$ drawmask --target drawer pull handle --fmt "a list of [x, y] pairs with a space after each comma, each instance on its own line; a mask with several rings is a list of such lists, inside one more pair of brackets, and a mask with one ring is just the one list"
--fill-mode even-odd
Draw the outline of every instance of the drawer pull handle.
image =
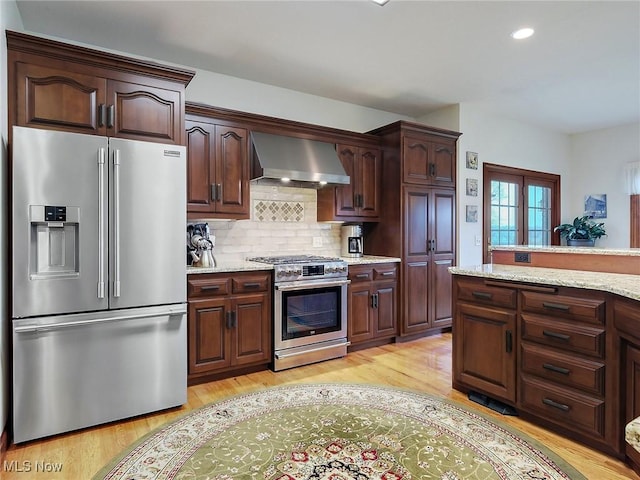
[[544, 330], [542, 331], [543, 335], [549, 337], [556, 339], [567, 341], [570, 339], [570, 335], [562, 334], [550, 331]]
[[382, 272], [381, 275], [384, 276], [389, 276], [394, 275], [394, 272], [390, 272], [391, 271], [387, 272]]
[[559, 373], [566, 375], [570, 374], [570, 370], [566, 368], [560, 367], [558, 367], [552, 364], [545, 363], [543, 366], [544, 369]]
[[477, 298], [486, 299], [491, 299], [493, 294], [485, 292], [473, 291], [472, 294], [473, 297]]
[[564, 304], [560, 304], [548, 302], [543, 302], [543, 307], [549, 309], [565, 311], [569, 311], [570, 307], [570, 306]]
[[212, 285], [210, 286], [203, 286], [199, 288], [203, 291], [215, 291], [220, 289], [220, 286], [218, 285]]
[[507, 353], [511, 353], [513, 348], [513, 338], [511, 330], [507, 330], [506, 333], [506, 339], [505, 337], [506, 343], [506, 351]]
[[364, 279], [369, 277], [369, 275], [368, 273], [364, 273], [362, 274], [358, 274], [357, 273], [356, 278], [360, 279]]
[[258, 288], [262, 285], [258, 282], [245, 282], [243, 285], [244, 288]]
[[567, 412], [570, 410], [570, 406], [561, 403], [555, 402], [555, 401], [548, 398], [545, 398], [541, 401], [546, 405], [556, 408], [565, 412]]

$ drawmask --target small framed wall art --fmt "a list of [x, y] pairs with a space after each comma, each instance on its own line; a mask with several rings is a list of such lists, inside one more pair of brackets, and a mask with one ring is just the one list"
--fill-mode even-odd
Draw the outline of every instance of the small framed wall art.
[[469, 223], [477, 223], [478, 221], [478, 206], [476, 205], [466, 205], [466, 222]]
[[467, 151], [466, 154], [466, 168], [468, 169], [472, 169], [477, 170], [478, 168], [478, 153], [469, 151]]
[[466, 195], [468, 196], [477, 197], [478, 195], [478, 179], [471, 178], [467, 178], [466, 181]]

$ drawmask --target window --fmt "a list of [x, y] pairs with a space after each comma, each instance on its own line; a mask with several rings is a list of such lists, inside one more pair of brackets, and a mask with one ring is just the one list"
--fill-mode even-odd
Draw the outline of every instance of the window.
[[560, 215], [560, 177], [557, 175], [489, 164], [483, 165], [484, 188], [484, 205], [483, 209], [484, 225], [484, 262], [490, 262], [488, 251], [489, 245], [532, 245], [539, 246], [559, 244], [559, 236], [553, 232], [553, 227], [559, 223]]

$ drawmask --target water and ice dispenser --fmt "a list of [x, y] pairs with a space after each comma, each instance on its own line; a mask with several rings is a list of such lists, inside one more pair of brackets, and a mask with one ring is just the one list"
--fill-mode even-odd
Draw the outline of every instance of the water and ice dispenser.
[[79, 227], [80, 211], [79, 207], [69, 206], [29, 205], [30, 234], [29, 257], [30, 279], [41, 279], [64, 276], [77, 276], [79, 272]]

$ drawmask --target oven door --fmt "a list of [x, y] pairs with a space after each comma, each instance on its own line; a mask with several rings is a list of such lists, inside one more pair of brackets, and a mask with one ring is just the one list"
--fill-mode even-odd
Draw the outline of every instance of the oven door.
[[339, 280], [323, 280], [282, 283], [275, 285], [274, 315], [275, 322], [274, 329], [274, 346], [276, 351], [336, 339], [346, 339], [347, 333], [347, 285], [351, 282], [347, 279]]

